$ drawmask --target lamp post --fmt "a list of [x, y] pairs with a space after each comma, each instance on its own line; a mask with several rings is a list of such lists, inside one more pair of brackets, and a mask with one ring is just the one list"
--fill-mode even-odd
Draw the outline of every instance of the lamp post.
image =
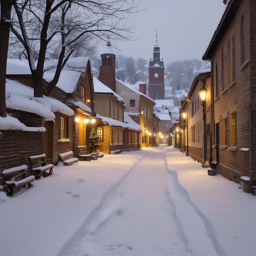
[[178, 128], [177, 126], [175, 134], [176, 142], [176, 148], [178, 148], [178, 138], [177, 138], [179, 130], [179, 126]]
[[[187, 141], [186, 140], [187, 147], [186, 156], [188, 156], [188, 150], [189, 152], [188, 143], [188, 118], [187, 113], [184, 112], [182, 115], [184, 120], [184, 131], [186, 127], [186, 131], [187, 131], [186, 133], [186, 137]], [[186, 121], [187, 119], [187, 123]]]
[[203, 83], [203, 87], [200, 89], [199, 94], [200, 98], [202, 102], [203, 110], [203, 127], [204, 139], [203, 158], [203, 164], [201, 165], [205, 166], [206, 164], [207, 146], [206, 148], [207, 142], [206, 125], [206, 95], [205, 80], [203, 80], [202, 83]]

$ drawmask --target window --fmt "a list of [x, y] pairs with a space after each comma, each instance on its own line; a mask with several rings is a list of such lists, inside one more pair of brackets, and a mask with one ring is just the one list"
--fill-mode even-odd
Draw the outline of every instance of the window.
[[152, 118], [151, 117], [150, 113], [151, 115], [150, 110], [151, 109], [148, 109], [148, 118]]
[[192, 128], [192, 142], [195, 142], [195, 125], [193, 125]]
[[246, 30], [245, 25], [245, 20], [244, 16], [242, 16], [241, 25], [241, 34], [242, 48], [241, 46], [242, 54], [242, 63], [243, 63], [247, 60], [246, 47], [246, 43], [245, 28]]
[[142, 136], [142, 143], [144, 143], [144, 136]]
[[129, 132], [128, 139], [128, 143], [131, 144], [132, 142], [132, 135], [130, 130]]
[[228, 121], [226, 117], [223, 121], [223, 144], [226, 145], [228, 144], [227, 140], [228, 134]]
[[103, 127], [98, 127], [97, 130], [97, 134], [99, 137], [99, 142], [103, 142], [103, 133], [104, 135], [103, 131]]
[[227, 85], [228, 87], [231, 83], [231, 48], [230, 39], [228, 42], [227, 57], [227, 79], [226, 83], [227, 81]]
[[121, 130], [119, 130], [119, 143], [122, 144], [123, 144], [123, 131]]
[[137, 145], [138, 141], [138, 134], [139, 133], [135, 132], [135, 142]]
[[225, 60], [223, 48], [222, 49], [222, 56], [221, 63], [222, 61], [221, 66], [221, 77], [222, 91], [225, 89], [224, 78], [224, 66]]
[[60, 139], [64, 139], [69, 138], [68, 120], [68, 118], [64, 117], [60, 117]]
[[102, 110], [106, 110], [106, 105], [107, 105], [105, 100], [104, 102], [103, 100], [102, 105]]
[[147, 143], [147, 138], [145, 134], [144, 139], [144, 143]]
[[135, 107], [135, 101], [136, 100], [132, 99], [130, 101], [130, 107]]
[[235, 112], [231, 114], [231, 146], [235, 146], [237, 144], [236, 139], [236, 123], [237, 121], [236, 112]]
[[87, 92], [81, 85], [81, 95], [84, 102], [86, 105], [87, 97]]
[[235, 46], [236, 48], [235, 43], [235, 34], [232, 38], [232, 42], [231, 40], [232, 44], [232, 70], [231, 79], [232, 83], [235, 82], [236, 78], [236, 60], [235, 55], [236, 51]]
[[215, 82], [216, 88], [216, 97], [220, 96], [219, 95], [219, 90], [218, 75], [218, 63], [216, 63], [215, 71], [215, 75], [216, 83]]
[[135, 132], [133, 130], [132, 135], [132, 142], [134, 145], [135, 141]]
[[147, 114], [147, 110], [145, 106], [144, 108], [144, 115], [146, 118]]
[[194, 101], [192, 101], [192, 117], [194, 114]]
[[121, 121], [122, 123], [123, 119], [123, 112], [121, 107], [119, 107], [119, 121]]
[[114, 110], [115, 116], [114, 114], [114, 119], [119, 120], [118, 114], [119, 114], [117, 110], [117, 106], [114, 106]]

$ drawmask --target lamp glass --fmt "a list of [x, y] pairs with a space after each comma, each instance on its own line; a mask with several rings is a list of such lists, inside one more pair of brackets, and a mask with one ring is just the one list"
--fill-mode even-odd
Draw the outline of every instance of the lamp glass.
[[188, 114], [184, 113], [182, 115], [184, 120], [185, 118], [186, 120], [187, 115]]
[[176, 128], [176, 131], [179, 132], [179, 128]]
[[76, 122], [79, 122], [79, 118], [77, 116], [75, 119]]
[[199, 94], [201, 101], [204, 101], [202, 102], [206, 101], [206, 90], [207, 89], [203, 88], [201, 90], [200, 88]]
[[89, 119], [84, 119], [84, 123], [88, 123], [89, 121]]
[[97, 121], [94, 119], [92, 119], [91, 122], [94, 123]]

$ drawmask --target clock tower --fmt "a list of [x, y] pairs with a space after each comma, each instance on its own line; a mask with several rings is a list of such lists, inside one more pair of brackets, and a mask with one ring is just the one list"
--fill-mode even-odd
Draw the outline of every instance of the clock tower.
[[163, 59], [161, 61], [160, 58], [160, 48], [158, 44], [158, 37], [156, 32], [156, 43], [154, 49], [153, 56], [153, 60], [150, 59], [149, 66], [149, 85], [148, 89], [149, 93], [149, 97], [155, 100], [156, 99], [164, 99], [165, 97], [165, 93], [164, 74], [164, 69], [165, 71]]

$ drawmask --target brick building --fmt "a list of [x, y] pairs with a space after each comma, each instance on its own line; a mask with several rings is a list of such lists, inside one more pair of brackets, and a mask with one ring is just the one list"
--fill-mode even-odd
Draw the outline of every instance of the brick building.
[[165, 97], [165, 93], [164, 74], [164, 69], [165, 71], [163, 59], [161, 61], [160, 56], [160, 46], [159, 48], [157, 37], [156, 39], [156, 43], [154, 49], [153, 56], [153, 60], [150, 59], [149, 66], [149, 78], [148, 93], [149, 97], [155, 100], [156, 99], [164, 99]]

